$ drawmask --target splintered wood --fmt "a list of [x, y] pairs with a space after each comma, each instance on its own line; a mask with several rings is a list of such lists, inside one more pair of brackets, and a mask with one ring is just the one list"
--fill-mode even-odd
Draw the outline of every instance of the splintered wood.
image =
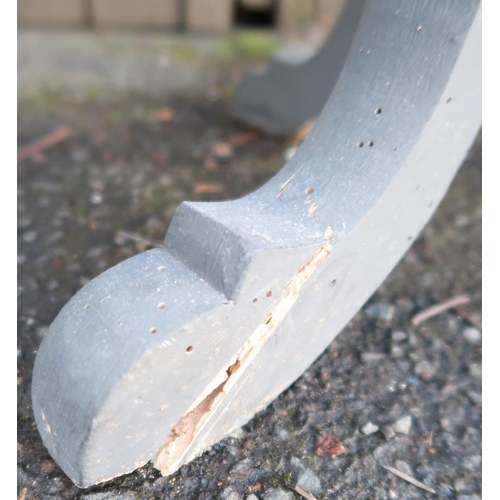
[[300, 290], [313, 273], [331, 253], [332, 245], [330, 241], [332, 234], [332, 230], [329, 226], [325, 233], [325, 242], [287, 284], [273, 309], [242, 346], [227, 365], [212, 381], [174, 427], [158, 450], [154, 459], [154, 466], [160, 470], [164, 476], [171, 474], [180, 466], [192, 443], [214, 413], [225, 397], [232, 389], [254, 360], [299, 297]]

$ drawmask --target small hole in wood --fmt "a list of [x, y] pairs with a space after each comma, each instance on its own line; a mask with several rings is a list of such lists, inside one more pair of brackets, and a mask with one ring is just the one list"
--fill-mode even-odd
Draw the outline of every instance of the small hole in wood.
[[258, 298], [254, 298], [252, 302], [255, 303], [259, 302], [258, 301]]
[[338, 279], [334, 279], [330, 282], [330, 286], [332, 287], [336, 284], [337, 280]]
[[374, 141], [370, 141], [368, 144], [369, 147], [372, 147], [374, 145]]
[[311, 187], [307, 187], [305, 191], [306, 194], [312, 194], [314, 192], [314, 188], [310, 186]]
[[269, 315], [265, 322], [265, 324], [269, 324], [270, 323], [272, 319], [272, 315]]
[[150, 329], [150, 333], [154, 334], [155, 333], [157, 332], [157, 328], [155, 327], [151, 327]]
[[449, 97], [446, 102], [446, 104], [448, 104], [453, 100], [451, 99], [453, 98]]
[[358, 142], [358, 147], [360, 147], [360, 148], [364, 146], [364, 142], [363, 141], [359, 141], [361, 142]]
[[268, 291], [266, 294], [266, 297], [269, 298], [272, 296], [272, 291]]
[[186, 348], [186, 353], [190, 353], [194, 350], [194, 346], [191, 345]]
[[165, 309], [167, 306], [166, 302], [159, 302], [157, 305], [158, 308], [161, 309]]
[[382, 112], [382, 108], [377, 108], [375, 112], [377, 115], [381, 114]]

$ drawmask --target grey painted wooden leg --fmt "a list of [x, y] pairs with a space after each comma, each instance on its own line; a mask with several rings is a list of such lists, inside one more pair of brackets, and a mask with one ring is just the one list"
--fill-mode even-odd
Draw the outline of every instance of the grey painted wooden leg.
[[481, 10], [479, 1], [421, 2], [368, 0], [365, 4], [344, 65], [333, 90], [313, 130], [287, 165], [261, 189], [239, 200], [215, 203], [182, 203], [175, 214], [162, 249], [151, 250], [127, 260], [103, 273], [78, 292], [56, 317], [38, 351], [33, 374], [33, 405], [40, 434], [51, 454], [76, 485], [85, 487], [131, 471], [150, 460], [165, 474], [169, 474], [251, 418], [296, 379], [325, 348], [374, 291], [412, 243], [439, 203], [479, 128], [481, 120]]

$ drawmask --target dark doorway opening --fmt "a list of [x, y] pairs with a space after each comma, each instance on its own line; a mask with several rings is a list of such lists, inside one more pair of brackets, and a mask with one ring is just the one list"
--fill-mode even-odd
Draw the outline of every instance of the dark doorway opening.
[[234, 5], [234, 27], [255, 28], [273, 28], [276, 26], [277, 10], [277, 0], [235, 0]]

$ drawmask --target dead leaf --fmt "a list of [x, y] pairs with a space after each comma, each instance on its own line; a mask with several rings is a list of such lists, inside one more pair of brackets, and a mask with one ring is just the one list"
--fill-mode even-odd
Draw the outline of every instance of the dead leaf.
[[318, 456], [329, 456], [331, 459], [345, 452], [346, 450], [341, 441], [338, 439], [330, 435], [324, 434], [318, 441], [316, 451], [315, 451]]
[[224, 192], [225, 187], [222, 183], [218, 182], [200, 182], [196, 183], [193, 189], [193, 195], [206, 194], [219, 194]]
[[248, 131], [241, 133], [234, 134], [230, 136], [225, 140], [216, 142], [212, 144], [211, 149], [211, 153], [216, 156], [220, 158], [229, 158], [233, 153], [233, 149], [238, 146], [242, 145], [249, 142], [259, 136], [259, 130], [253, 129]]
[[225, 142], [217, 142], [213, 144], [212, 143], [211, 150], [212, 154], [219, 158], [224, 158], [222, 159], [229, 158], [233, 153], [233, 149], [231, 145], [229, 143]]
[[172, 121], [175, 117], [175, 111], [170, 108], [163, 108], [158, 110], [151, 113], [149, 117], [150, 121], [156, 122], [165, 123]]
[[17, 156], [18, 161], [41, 154], [42, 151], [51, 147], [65, 140], [71, 136], [72, 132], [70, 128], [66, 126], [63, 126], [33, 142], [32, 143], [18, 149]]
[[250, 492], [260, 491], [262, 486], [260, 482], [258, 482], [249, 488]]

